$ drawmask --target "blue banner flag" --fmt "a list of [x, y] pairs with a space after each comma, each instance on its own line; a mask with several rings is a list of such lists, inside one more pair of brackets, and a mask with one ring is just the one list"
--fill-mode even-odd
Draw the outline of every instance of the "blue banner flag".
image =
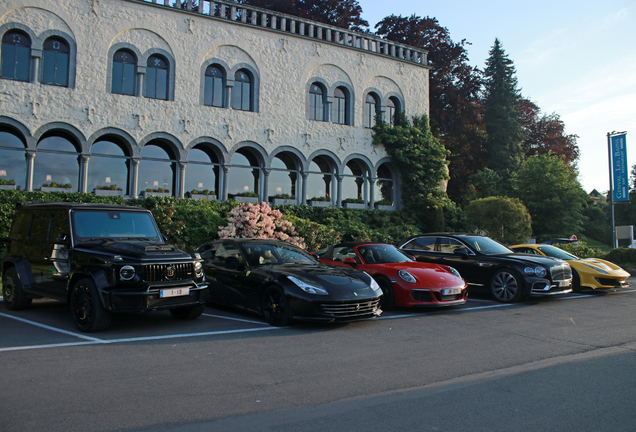
[[628, 178], [629, 174], [628, 169], [626, 143], [626, 134], [619, 135], [611, 136], [612, 177], [613, 191], [613, 202], [620, 202], [629, 201], [629, 189]]

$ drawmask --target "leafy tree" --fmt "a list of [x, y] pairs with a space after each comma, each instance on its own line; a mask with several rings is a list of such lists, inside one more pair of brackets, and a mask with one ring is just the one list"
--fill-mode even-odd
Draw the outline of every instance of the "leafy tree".
[[482, 231], [494, 239], [506, 244], [510, 244], [525, 243], [532, 233], [531, 224], [531, 218], [526, 208], [521, 201], [515, 198], [496, 196], [479, 199], [470, 202], [466, 209], [466, 214], [472, 231], [478, 232]]
[[362, 13], [362, 9], [357, 0], [239, 0], [239, 3], [246, 4], [296, 16], [347, 29], [357, 31], [362, 31], [369, 26], [368, 22], [361, 17]]
[[395, 127], [385, 123], [381, 123], [373, 128], [374, 132], [373, 145], [383, 145], [392, 160], [401, 177], [402, 202], [405, 209], [415, 214], [420, 214], [425, 210], [427, 198], [433, 198], [438, 194], [440, 182], [448, 177], [445, 166], [447, 164], [446, 159], [449, 153], [439, 141], [432, 134], [427, 116], [414, 116], [411, 123], [403, 114], [398, 117]]
[[519, 110], [520, 98], [514, 66], [503, 49], [498, 39], [495, 39], [495, 43], [489, 54], [485, 75], [485, 85], [484, 118], [488, 135], [486, 144], [487, 160], [487, 166], [502, 176], [504, 182], [508, 181], [521, 164], [523, 156], [522, 147], [524, 136]]
[[540, 111], [539, 107], [528, 99], [521, 99], [519, 106], [522, 124], [525, 130], [525, 138], [522, 144], [522, 150], [526, 157], [536, 154], [545, 154], [551, 151], [558, 156], [562, 156], [567, 164], [571, 165], [575, 165], [580, 155], [579, 149], [577, 143], [578, 136], [571, 134], [569, 135], [565, 134], [565, 126], [559, 115], [555, 113], [547, 115], [540, 115]]
[[532, 218], [534, 234], [540, 241], [551, 237], [562, 237], [580, 233], [584, 222], [583, 210], [587, 197], [576, 177], [578, 173], [565, 163], [563, 158], [551, 153], [532, 156], [525, 160], [522, 167], [516, 174], [513, 182], [515, 195], [525, 204]]
[[389, 40], [426, 49], [428, 53], [428, 60], [431, 67], [429, 84], [430, 114], [430, 122], [433, 133], [450, 152], [448, 166], [451, 180], [448, 185], [448, 194], [455, 201], [460, 201], [466, 189], [469, 176], [484, 168], [483, 147], [486, 138], [485, 125], [483, 121], [480, 94], [482, 86], [482, 76], [479, 70], [469, 65], [466, 47], [469, 43], [463, 40], [457, 43], [452, 40], [447, 28], [441, 26], [435, 18], [422, 18], [416, 15], [405, 17], [392, 15], [386, 17], [375, 26], [377, 35], [382, 36]]
[[475, 199], [485, 198], [491, 196], [495, 196], [499, 195], [499, 186], [502, 179], [496, 172], [488, 168], [485, 168], [470, 176], [469, 179], [468, 189], [464, 197], [468, 198], [471, 201]]

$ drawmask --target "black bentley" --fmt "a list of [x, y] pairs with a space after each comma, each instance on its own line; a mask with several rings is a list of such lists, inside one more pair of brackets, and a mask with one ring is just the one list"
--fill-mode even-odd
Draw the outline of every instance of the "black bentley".
[[415, 257], [419, 261], [449, 265], [458, 270], [470, 287], [489, 291], [496, 300], [504, 302], [516, 302], [530, 296], [547, 296], [572, 292], [572, 273], [570, 265], [564, 261], [546, 257], [515, 253], [510, 249], [490, 238], [473, 234], [437, 233], [417, 235], [400, 241], [397, 246], [405, 252]]
[[210, 302], [224, 304], [244, 310], [260, 314], [272, 325], [281, 326], [290, 324], [293, 319], [317, 321], [342, 321], [375, 317], [381, 314], [379, 307], [382, 291], [373, 278], [361, 271], [328, 267], [303, 250], [284, 241], [255, 239], [222, 239], [203, 244], [196, 250], [204, 258], [204, 268], [210, 287]]

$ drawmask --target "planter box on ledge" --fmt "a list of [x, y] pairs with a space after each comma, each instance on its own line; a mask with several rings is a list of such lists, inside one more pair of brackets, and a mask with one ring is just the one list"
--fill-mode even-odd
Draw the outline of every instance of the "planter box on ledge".
[[93, 193], [98, 196], [123, 196], [125, 191], [121, 190], [111, 190], [97, 189], [93, 189]]
[[296, 199], [275, 198], [274, 198], [271, 198], [271, 203], [277, 205], [296, 205], [297, 203]]
[[386, 205], [381, 205], [375, 204], [375, 208], [378, 210], [390, 211], [394, 211], [395, 209], [395, 207], [394, 206]]
[[233, 199], [236, 201], [246, 203], [253, 203], [255, 204], [259, 202], [259, 198], [257, 197], [236, 196], [235, 196]]
[[169, 192], [151, 192], [147, 191], [143, 190], [145, 191], [141, 191], [140, 195], [142, 198], [146, 198], [151, 196], [168, 197], [172, 196], [173, 195]]
[[344, 202], [343, 205], [344, 208], [357, 209], [366, 209], [366, 204], [362, 203], [356, 203]]
[[16, 185], [0, 185], [0, 190], [14, 190], [16, 189]]
[[216, 195], [197, 194], [187, 193], [187, 197], [192, 199], [201, 200], [214, 201], [217, 199]]
[[60, 192], [71, 193], [73, 192], [73, 188], [69, 188], [51, 187], [46, 187], [42, 186], [41, 188], [41, 192]]
[[311, 200], [307, 202], [309, 206], [324, 207], [329, 207], [333, 204], [329, 201], [319, 201]]

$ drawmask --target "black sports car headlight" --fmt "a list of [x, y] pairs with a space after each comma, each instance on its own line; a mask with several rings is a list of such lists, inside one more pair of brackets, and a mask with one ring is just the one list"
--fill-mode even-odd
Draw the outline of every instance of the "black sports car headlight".
[[291, 281], [300, 288], [304, 291], [311, 294], [325, 295], [329, 294], [325, 289], [317, 285], [311, 284], [303, 281], [295, 277], [291, 276], [287, 276], [290, 281]]
[[[375, 279], [369, 275], [371, 281], [370, 286], [373, 290], [379, 294], [383, 293], [381, 288]], [[364, 273], [368, 275], [366, 272]]]

